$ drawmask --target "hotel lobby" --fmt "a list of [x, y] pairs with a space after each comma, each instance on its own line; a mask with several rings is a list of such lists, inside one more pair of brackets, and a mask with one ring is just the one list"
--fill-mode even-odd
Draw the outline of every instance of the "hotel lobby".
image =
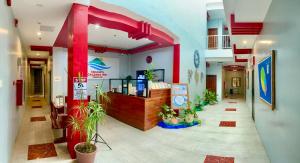
[[299, 112], [296, 101], [300, 95], [299, 79], [300, 81], [298, 58], [296, 52], [300, 50], [297, 42], [300, 24], [296, 17], [300, 14], [298, 8], [300, 4], [297, 0], [286, 1], [276, 0], [188, 0], [153, 0], [149, 1], [117, 0], [34, 0], [30, 1], [14, 0], [1, 0], [0, 7], [0, 107], [1, 141], [0, 154], [2, 163], [54, 163], [58, 162], [99, 163], [244, 163], [299, 163], [300, 159], [298, 152], [300, 148]]

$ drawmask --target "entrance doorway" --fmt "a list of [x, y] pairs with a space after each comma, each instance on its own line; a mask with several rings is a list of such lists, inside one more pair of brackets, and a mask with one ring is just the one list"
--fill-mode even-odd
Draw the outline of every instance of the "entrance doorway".
[[206, 89], [209, 89], [207, 90], [212, 91], [216, 93], [217, 89], [217, 76], [215, 75], [207, 75], [206, 78], [207, 82], [206, 80]]
[[255, 100], [255, 90], [254, 92], [255, 88], [255, 85], [254, 80], [255, 82], [254, 78], [255, 80], [254, 75], [254, 70], [252, 70], [252, 82], [251, 80], [252, 84], [252, 88], [251, 92], [252, 96], [252, 118], [254, 122], [255, 120], [255, 106], [254, 108]]

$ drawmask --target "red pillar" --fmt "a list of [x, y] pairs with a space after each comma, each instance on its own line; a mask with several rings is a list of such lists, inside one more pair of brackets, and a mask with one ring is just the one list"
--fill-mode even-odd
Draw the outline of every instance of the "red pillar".
[[173, 83], [179, 83], [180, 81], [180, 44], [176, 44], [175, 46], [174, 44], [173, 64]]
[[[73, 78], [78, 76], [79, 72], [81, 75], [81, 77], [87, 77], [88, 47], [88, 7], [83, 5], [77, 4], [73, 4], [72, 8], [69, 14], [67, 19], [68, 25], [68, 44], [67, 42], [68, 50], [68, 116], [74, 116], [74, 112], [70, 109], [79, 104], [79, 100], [74, 100], [73, 95]], [[80, 134], [73, 134], [72, 129], [69, 127], [67, 131], [67, 144], [68, 148], [71, 158], [76, 158], [74, 147], [77, 143], [84, 140], [80, 140]]]

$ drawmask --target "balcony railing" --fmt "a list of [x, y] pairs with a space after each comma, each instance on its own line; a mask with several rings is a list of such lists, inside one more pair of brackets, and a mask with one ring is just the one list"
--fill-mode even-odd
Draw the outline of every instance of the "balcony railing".
[[211, 35], [207, 36], [207, 48], [210, 49], [231, 49], [230, 38], [230, 36], [228, 35]]

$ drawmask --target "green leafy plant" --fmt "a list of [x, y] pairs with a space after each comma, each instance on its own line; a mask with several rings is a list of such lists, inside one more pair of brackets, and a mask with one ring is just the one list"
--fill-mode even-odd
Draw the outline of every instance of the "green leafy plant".
[[166, 122], [168, 121], [168, 122], [173, 118], [175, 118], [176, 112], [167, 105], [165, 104], [160, 108], [162, 108], [162, 112], [159, 113], [159, 116], [163, 118], [162, 119]]
[[[96, 150], [96, 146], [91, 143], [93, 137], [96, 131], [97, 122], [98, 123], [104, 122], [103, 121], [103, 120], [106, 114], [102, 104], [98, 103], [97, 101], [85, 102], [83, 98], [83, 93], [82, 91], [80, 100], [79, 105], [74, 106], [70, 111], [70, 112], [74, 113], [70, 117], [68, 123], [69, 126], [72, 127], [72, 132], [73, 130], [72, 136], [79, 133], [80, 137], [80, 142], [85, 141], [84, 144], [80, 145], [76, 147], [76, 150], [82, 153], [90, 153], [95, 151]], [[103, 102], [110, 102], [110, 100], [106, 93], [102, 90], [102, 85], [97, 88], [97, 95], [99, 95], [95, 98], [97, 99], [101, 98]], [[79, 76], [79, 80], [82, 81], [80, 75]]]
[[212, 105], [216, 104], [218, 102], [217, 98], [217, 94], [215, 92], [207, 90], [205, 90], [204, 93], [204, 101], [209, 104]]
[[193, 109], [196, 111], [202, 111], [203, 110], [202, 107], [203, 107], [202, 104], [202, 100], [200, 96], [198, 95], [197, 94], [194, 100], [194, 105]]
[[154, 77], [154, 73], [153, 69], [154, 69], [152, 64], [150, 64], [150, 68], [149, 66], [145, 72], [145, 75], [148, 80], [151, 81], [152, 81]]

